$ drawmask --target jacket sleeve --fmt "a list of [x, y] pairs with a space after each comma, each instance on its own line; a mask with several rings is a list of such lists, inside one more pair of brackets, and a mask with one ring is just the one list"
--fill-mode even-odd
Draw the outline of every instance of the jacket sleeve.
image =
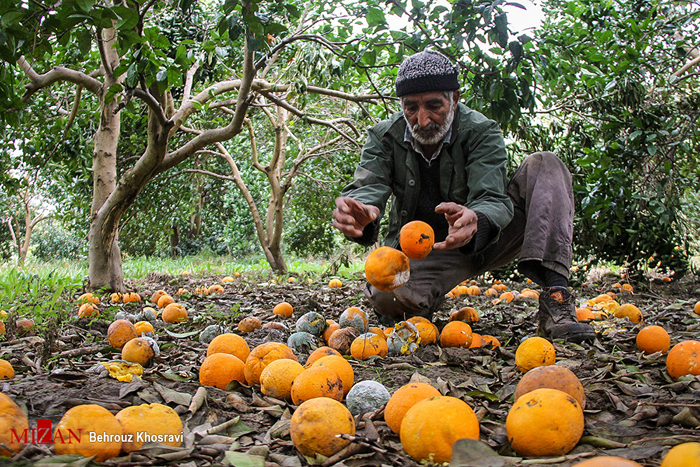
[[507, 155], [505, 147], [505, 142], [499, 127], [494, 121], [486, 120], [477, 126], [474, 133], [467, 143], [468, 162], [466, 167], [469, 192], [466, 204], [469, 208], [485, 216], [492, 231], [490, 236], [492, 239], [498, 237], [499, 233], [513, 219], [513, 207], [512, 202], [507, 194]]
[[379, 229], [379, 223], [385, 212], [386, 204], [392, 192], [393, 159], [390, 143], [382, 138], [383, 131], [377, 127], [369, 129], [367, 141], [363, 148], [360, 162], [354, 173], [354, 180], [342, 190], [341, 196], [347, 196], [363, 203], [378, 207], [380, 211], [378, 218], [366, 227], [363, 237], [349, 239], [363, 245], [370, 245], [377, 241]]

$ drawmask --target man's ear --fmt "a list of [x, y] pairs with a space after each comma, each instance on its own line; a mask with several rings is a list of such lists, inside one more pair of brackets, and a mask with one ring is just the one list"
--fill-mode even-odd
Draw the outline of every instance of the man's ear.
[[460, 96], [460, 92], [459, 90], [455, 90], [453, 96], [453, 104], [457, 105]]

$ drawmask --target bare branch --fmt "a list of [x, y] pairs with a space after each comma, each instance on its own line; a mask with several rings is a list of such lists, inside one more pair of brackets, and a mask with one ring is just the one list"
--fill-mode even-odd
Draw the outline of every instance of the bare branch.
[[[134, 91], [134, 96], [138, 97], [144, 101], [149, 107], [151, 109], [161, 125], [165, 127], [169, 127], [173, 125], [172, 120], [168, 119], [162, 106], [155, 98], [151, 93], [142, 89], [136, 88]], [[115, 110], [115, 114], [119, 110], [118, 106]]]
[[40, 90], [47, 87], [56, 82], [61, 81], [66, 81], [81, 85], [89, 91], [95, 94], [99, 94], [103, 85], [100, 82], [84, 73], [64, 67], [55, 67], [51, 70], [43, 74], [36, 73], [32, 67], [22, 55], [17, 63], [20, 68], [30, 80], [30, 83], [26, 85], [24, 94], [21, 101], [25, 102], [35, 93]]
[[332, 128], [350, 142], [360, 148], [362, 147], [358, 142], [353, 139], [343, 131], [332, 121], [321, 120], [310, 116], [301, 111], [290, 104], [274, 96], [270, 93], [265, 91], [260, 91], [264, 96], [281, 107], [285, 108], [294, 114], [300, 117], [306, 118], [308, 122]]
[[76, 94], [74, 99], [72, 108], [67, 122], [64, 130], [63, 139], [65, 140], [70, 129], [74, 121], [80, 106], [81, 97], [83, 86], [79, 84], [76, 89]]
[[[313, 86], [307, 86], [307, 92], [335, 97], [354, 102], [367, 102], [373, 104], [377, 104], [376, 99], [384, 99], [385, 96], [382, 96], [377, 90], [377, 94], [371, 95], [355, 95], [346, 93], [339, 91]], [[398, 100], [398, 97], [393, 99]]]
[[245, 124], [248, 130], [251, 144], [251, 148], [252, 164], [255, 168], [264, 173], [268, 173], [268, 168], [264, 167], [260, 164], [258, 156], [256, 139], [252, 123], [250, 119], [245, 119]]
[[678, 70], [672, 74], [672, 76], [679, 77], [688, 70], [699, 63], [700, 63], [700, 56], [697, 56], [687, 63], [682, 67]]
[[[209, 171], [198, 169], [184, 169], [180, 171], [177, 174], [192, 173], [200, 174], [208, 176], [212, 178], [220, 179], [222, 180], [235, 182], [235, 178], [233, 177], [220, 174]], [[214, 153], [220, 156], [222, 154]]]
[[185, 84], [184, 86], [183, 93], [182, 102], [185, 102], [189, 100], [191, 96], [191, 92], [195, 74], [199, 67], [199, 60], [195, 60], [192, 66], [188, 70], [186, 74]]

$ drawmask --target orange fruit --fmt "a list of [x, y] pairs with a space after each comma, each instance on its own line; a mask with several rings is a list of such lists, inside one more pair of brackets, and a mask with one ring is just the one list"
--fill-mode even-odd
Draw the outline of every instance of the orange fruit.
[[136, 323], [135, 322], [134, 326], [138, 335], [144, 334], [149, 332], [153, 333], [154, 332], [154, 328], [152, 324], [150, 322], [146, 321], [140, 321]]
[[246, 385], [245, 368], [245, 364], [237, 357], [231, 354], [225, 353], [216, 353], [206, 357], [199, 369], [199, 381], [202, 386], [213, 386], [225, 390], [230, 383], [234, 380]]
[[[0, 456], [6, 456], [11, 457], [16, 453], [20, 452], [24, 445], [20, 440], [23, 440], [22, 435], [29, 427], [28, 418], [15, 402], [11, 398], [0, 392], [0, 428], [0, 444], [7, 446], [9, 450], [0, 447]], [[15, 437], [13, 433], [16, 433], [20, 438]]]
[[385, 335], [384, 330], [383, 330], [379, 327], [374, 326], [376, 327], [369, 326], [367, 332], [373, 333], [381, 337], [386, 341], [387, 336]]
[[78, 303], [91, 303], [95, 305], [99, 305], [100, 303], [100, 299], [89, 292], [88, 292], [81, 295], [77, 298]]
[[218, 284], [214, 284], [207, 289], [207, 293], [212, 295], [216, 294], [220, 294], [225, 292], [224, 288], [220, 285]]
[[523, 374], [535, 367], [551, 365], [555, 363], [556, 357], [556, 353], [552, 344], [544, 338], [535, 336], [528, 338], [519, 345], [515, 354], [515, 364]]
[[229, 276], [226, 276], [222, 278], [221, 282], [225, 284], [228, 283], [234, 282], [235, 279], [233, 277]]
[[670, 449], [663, 459], [660, 467], [695, 467], [700, 466], [700, 443], [696, 442], [687, 442], [685, 443], [679, 444]]
[[426, 257], [431, 251], [434, 243], [435, 237], [433, 228], [427, 223], [419, 220], [414, 220], [404, 225], [400, 230], [400, 244], [401, 250], [409, 258], [416, 260], [420, 260]]
[[31, 335], [34, 333], [34, 323], [32, 320], [24, 318], [16, 321], [15, 326], [16, 324], [16, 330], [18, 335], [22, 336]]
[[5, 322], [0, 321], [0, 336], [2, 336], [6, 331], [6, 327], [4, 323]]
[[535, 300], [539, 299], [539, 294], [537, 291], [527, 288], [526, 288], [522, 290], [518, 296], [518, 299], [528, 298], [529, 299], [535, 299]]
[[675, 379], [687, 375], [700, 375], [700, 341], [690, 340], [686, 340], [675, 345], [667, 354], [666, 365], [669, 375]]
[[463, 321], [451, 321], [446, 325], [445, 325], [440, 336], [440, 343], [441, 347], [462, 347], [467, 348], [470, 346], [473, 339], [471, 326]]
[[165, 295], [168, 295], [166, 291], [164, 290], [158, 290], [151, 295], [150, 299], [149, 299], [152, 303], [157, 305], [160, 298]]
[[336, 371], [343, 383], [343, 395], [346, 395], [350, 390], [354, 384], [354, 370], [348, 361], [341, 356], [330, 355], [328, 356], [322, 357], [315, 361], [311, 366], [324, 366], [329, 367]]
[[479, 316], [477, 310], [472, 307], [467, 306], [460, 309], [454, 311], [450, 314], [449, 321], [462, 321], [468, 323], [474, 323], [479, 321]]
[[494, 296], [499, 295], [499, 291], [492, 287], [490, 288], [488, 288], [484, 293], [485, 296]]
[[318, 397], [304, 402], [295, 410], [290, 421], [290, 436], [295, 447], [306, 456], [313, 457], [317, 454], [329, 457], [338, 452], [348, 445], [350, 441], [336, 436], [340, 434], [355, 435], [355, 424], [351, 413], [344, 405], [336, 400], [325, 397]]
[[188, 315], [187, 311], [182, 304], [175, 303], [171, 303], [166, 305], [162, 312], [161, 318], [164, 322], [173, 324], [182, 322], [187, 321]]
[[328, 284], [329, 288], [338, 287], [342, 287], [342, 282], [338, 279], [331, 279]]
[[260, 382], [260, 376], [265, 367], [272, 361], [282, 358], [292, 359], [298, 361], [292, 350], [285, 344], [277, 342], [268, 342], [259, 345], [252, 350], [245, 361], [245, 378], [249, 385], [258, 385]]
[[491, 346], [495, 348], [501, 346], [501, 343], [496, 337], [489, 335], [484, 334], [481, 336], [483, 341], [482, 347], [486, 347]]
[[385, 292], [390, 292], [406, 283], [410, 275], [409, 259], [404, 253], [389, 246], [383, 246], [376, 249], [370, 253], [365, 262], [365, 275], [368, 282], [379, 290]]
[[481, 335], [477, 333], [473, 332], [472, 333], [472, 341], [469, 347], [470, 348], [478, 348], [483, 346], [484, 345], [484, 341]]
[[[87, 457], [96, 456], [95, 460], [99, 462], [118, 456], [121, 450], [123, 429], [115, 416], [105, 408], [94, 404], [77, 405], [67, 411], [56, 426], [53, 438], [56, 455], [77, 454]], [[91, 441], [91, 432], [93, 437]]]
[[324, 331], [322, 337], [327, 344], [333, 332], [339, 329], [340, 329], [340, 327], [338, 323], [331, 319], [327, 319], [326, 322], [326, 328]]
[[374, 333], [366, 333], [359, 336], [352, 342], [350, 350], [351, 356], [357, 360], [365, 360], [371, 356], [375, 356], [377, 355], [383, 358], [387, 356], [388, 352], [388, 347], [385, 339]]
[[527, 393], [515, 401], [506, 418], [506, 427], [507, 435], [512, 447], [518, 455], [526, 457], [552, 457], [564, 455], [571, 451], [576, 445], [582, 436], [584, 427], [584, 417], [583, 410], [577, 400], [570, 395], [560, 390], [547, 388], [540, 388]]
[[419, 401], [407, 411], [401, 423], [400, 434], [401, 443], [406, 453], [419, 463], [428, 462], [440, 464], [451, 461], [452, 454], [452, 445], [459, 439], [479, 439], [480, 432], [478, 420], [471, 407], [465, 402], [455, 397], [447, 396], [438, 396]]
[[288, 359], [279, 359], [271, 362], [262, 372], [260, 378], [261, 392], [266, 395], [279, 399], [286, 400], [291, 400], [291, 388], [295, 379], [305, 368], [296, 361]]
[[395, 391], [387, 403], [384, 412], [385, 421], [391, 430], [400, 435], [401, 424], [407, 411], [417, 403], [422, 400], [442, 395], [436, 388], [428, 384], [419, 382], [413, 382], [405, 385]]
[[233, 355], [237, 357], [242, 361], [245, 362], [250, 352], [249, 346], [245, 339], [235, 334], [229, 333], [225, 333], [217, 336], [210, 342], [207, 348], [207, 357], [216, 353], [225, 353]]
[[108, 328], [107, 333], [108, 341], [111, 347], [118, 349], [121, 349], [129, 341], [137, 337], [138, 334], [134, 325], [127, 320], [123, 319], [113, 321]]
[[99, 310], [91, 303], [84, 303], [79, 307], [78, 316], [79, 318], [83, 318], [98, 317], [99, 315]]
[[634, 461], [615, 456], [601, 456], [599, 457], [591, 458], [576, 464], [572, 467], [642, 467], [641, 464]]
[[420, 338], [420, 344], [423, 345], [434, 344], [438, 342], [439, 334], [438, 329], [436, 325], [428, 321], [427, 322], [421, 321], [423, 322], [414, 323], [419, 334]]
[[287, 302], [281, 302], [276, 305], [273, 309], [273, 314], [280, 316], [284, 318], [290, 318], [293, 313], [293, 309], [292, 305]]
[[238, 329], [240, 332], [249, 333], [261, 327], [261, 322], [259, 318], [252, 316], [248, 316], [239, 322]]
[[157, 303], [156, 303], [159, 308], [163, 308], [170, 304], [174, 303], [174, 301], [173, 297], [166, 293], [167, 294], [161, 295], [159, 299], [158, 297]]
[[586, 404], [586, 399], [584, 389], [578, 377], [569, 369], [565, 367], [557, 365], [549, 365], [534, 368], [526, 373], [521, 379], [516, 388], [514, 395], [514, 401], [516, 401], [525, 394], [536, 389], [543, 388], [557, 389], [571, 395], [578, 402], [583, 410]]
[[[334, 399], [338, 401], [342, 401], [344, 393], [342, 380], [336, 371], [332, 368], [328, 366], [319, 366], [318, 362], [302, 372], [295, 378], [291, 387], [291, 397], [293, 404], [298, 405], [313, 398], [324, 397]], [[332, 357], [323, 357], [326, 358], [334, 358]]]
[[481, 290], [478, 286], [474, 285], [472, 285], [468, 287], [467, 286], [466, 293], [468, 295], [476, 296], [481, 295]]
[[590, 308], [586, 307], [581, 307], [583, 308], [577, 308], [576, 311], [576, 315], [577, 321], [590, 320], [594, 319], [594, 315], [592, 310]]
[[700, 315], [700, 301], [698, 301], [694, 306], [694, 312], [699, 315]]
[[352, 342], [358, 337], [359, 333], [355, 328], [348, 327], [346, 328], [342, 328], [337, 330], [332, 333], [328, 341], [328, 346], [336, 350], [342, 355], [349, 355]]
[[652, 326], [647, 326], [640, 330], [636, 338], [637, 348], [646, 354], [649, 354], [657, 352], [667, 352], [670, 346], [670, 337], [667, 331], [663, 327], [656, 325], [650, 325]]
[[333, 355], [341, 357], [343, 356], [337, 351], [327, 346], [322, 346], [313, 351], [309, 356], [306, 361], [305, 368], [309, 367], [319, 359], [328, 356]]
[[357, 307], [349, 307], [340, 315], [338, 323], [340, 328], [351, 327], [355, 328], [360, 333], [366, 333], [368, 326], [368, 320], [365, 312]]
[[631, 323], [639, 323], [643, 321], [643, 317], [642, 313], [639, 308], [632, 304], [626, 303], [628, 304], [623, 304], [616, 308], [615, 307], [614, 316], [620, 318], [627, 317]]
[[115, 415], [123, 430], [124, 435], [128, 436], [126, 440], [122, 439], [122, 451], [127, 452], [139, 450], [145, 442], [146, 438], [150, 441], [160, 443], [177, 448], [182, 444], [183, 438], [182, 432], [183, 426], [179, 415], [169, 406], [157, 403], [126, 407]]
[[155, 352], [150, 343], [147, 339], [140, 337], [129, 340], [123, 347], [121, 354], [122, 359], [128, 362], [138, 363], [145, 367], [149, 366], [155, 354]]
[[7, 360], [1, 359], [0, 360], [0, 380], [4, 379], [8, 379], [14, 377], [15, 373], [15, 372], [12, 366]]

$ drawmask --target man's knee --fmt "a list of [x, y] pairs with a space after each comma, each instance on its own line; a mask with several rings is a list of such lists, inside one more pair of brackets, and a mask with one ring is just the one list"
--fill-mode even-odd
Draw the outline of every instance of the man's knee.
[[570, 177], [570, 172], [569, 170], [560, 158], [553, 153], [548, 151], [543, 151], [530, 154], [523, 160], [522, 165], [525, 166], [546, 168], [544, 169], [548, 172], [556, 172], [558, 171], [566, 174]]

